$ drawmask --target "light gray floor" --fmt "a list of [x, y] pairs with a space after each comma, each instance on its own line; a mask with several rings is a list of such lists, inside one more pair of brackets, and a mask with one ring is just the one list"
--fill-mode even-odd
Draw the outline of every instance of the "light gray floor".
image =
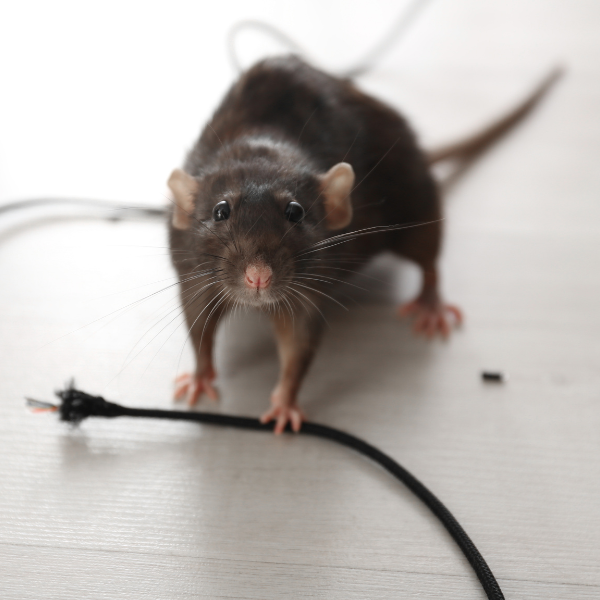
[[[407, 324], [395, 320], [393, 304], [415, 292], [415, 270], [383, 256], [370, 270], [386, 283], [361, 296], [349, 313], [330, 311], [330, 328], [301, 396], [310, 419], [345, 429], [383, 448], [423, 480], [450, 507], [485, 556], [509, 599], [596, 599], [600, 597], [600, 69], [600, 9], [596, 2], [485, 2], [434, 2], [407, 41], [360, 83], [407, 112], [428, 144], [471, 129], [514, 99], [556, 59], [565, 61], [569, 73], [532, 118], [483, 158], [448, 195], [444, 272], [445, 296], [463, 307], [467, 323], [448, 343], [414, 340]], [[23, 395], [46, 398], [73, 375], [82, 388], [131, 405], [169, 408], [173, 376], [192, 364], [188, 346], [178, 363], [184, 341], [173, 290], [117, 311], [172, 282], [164, 229], [158, 224], [41, 219], [28, 228], [9, 218], [0, 224], [0, 597], [7, 600], [237, 598], [275, 599], [484, 598], [483, 591], [453, 542], [423, 506], [379, 469], [348, 451], [325, 442], [143, 420], [90, 421], [73, 431], [48, 415], [32, 415], [23, 407]], [[219, 333], [217, 362], [223, 412], [256, 415], [264, 409], [278, 369], [268, 322], [250, 313], [225, 322]], [[363, 7], [350, 5], [329, 44], [307, 35], [305, 14], [296, 31], [321, 54], [362, 18]], [[504, 386], [484, 385], [478, 377], [483, 368], [505, 370], [511, 377]], [[368, 19], [381, 27], [397, 9], [384, 1]], [[223, 54], [223, 17], [213, 31], [215, 54]], [[3, 198], [30, 194], [7, 177]], [[337, 4], [328, 3], [314, 31], [323, 31]], [[293, 31], [294, 11], [272, 19]], [[149, 175], [163, 181], [173, 164], [163, 160], [163, 173]], [[136, 169], [120, 175], [122, 180], [145, 176]], [[270, 3], [261, 3], [258, 16], [269, 16]], [[194, 137], [202, 112], [185, 135]]]

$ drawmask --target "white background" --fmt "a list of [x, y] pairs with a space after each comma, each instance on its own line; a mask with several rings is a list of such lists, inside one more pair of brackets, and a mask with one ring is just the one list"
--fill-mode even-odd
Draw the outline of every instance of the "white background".
[[[0, 98], [0, 200], [52, 195], [93, 197], [155, 203], [163, 202], [164, 184], [172, 168], [178, 165], [235, 76], [226, 51], [226, 35], [233, 24], [243, 18], [263, 19], [287, 32], [326, 68], [335, 71], [356, 63], [383, 36], [408, 2], [355, 2], [329, 0], [289, 3], [274, 1], [236, 2], [229, 0], [217, 2], [178, 0], [170, 2], [137, 2], [125, 1], [85, 2], [58, 0], [51, 2], [25, 0], [3, 4], [0, 22], [0, 80], [3, 92]], [[594, 21], [583, 19], [585, 2], [567, 3], [533, 0], [517, 3], [453, 1], [430, 2], [401, 44], [396, 45], [363, 84], [409, 114], [425, 138], [440, 139], [472, 127], [521, 90], [558, 59], [567, 62], [575, 74], [590, 62], [589, 45], [597, 32]], [[463, 96], [461, 78], [483, 69], [493, 69], [490, 78], [504, 82], [504, 99], [485, 98], [484, 94], [491, 81], [481, 80], [479, 97]], [[245, 33], [238, 38], [241, 60], [247, 65], [265, 49], [281, 48], [266, 42], [261, 34]], [[576, 29], [578, 39], [566, 38], [560, 32]], [[473, 110], [465, 114], [463, 103], [472, 103]], [[536, 44], [529, 43], [535, 31]]]
[[[395, 301], [415, 294], [417, 282], [388, 257], [374, 264], [372, 273], [392, 285], [355, 296], [358, 307], [328, 314], [330, 325], [299, 399], [310, 419], [350, 431], [384, 449], [423, 480], [454, 512], [490, 564], [509, 600], [597, 600], [600, 596], [600, 168], [600, 6], [596, 0], [434, 0], [401, 43], [359, 84], [407, 114], [427, 146], [456, 137], [479, 126], [525, 93], [553, 63], [564, 62], [568, 74], [526, 121], [486, 154], [446, 197], [446, 235], [442, 266], [444, 296], [464, 308], [466, 322], [447, 343], [419, 341], [395, 315]], [[91, 420], [73, 431], [50, 415], [32, 415], [24, 408], [23, 395], [46, 399], [72, 375], [82, 388], [131, 405], [170, 408], [173, 376], [192, 363], [174, 289], [135, 303], [174, 281], [163, 224], [38, 218], [43, 212], [0, 217], [0, 595], [3, 600], [227, 599], [483, 599], [483, 592], [459, 550], [423, 506], [377, 468], [341, 448], [303, 437], [285, 438], [167, 422]], [[332, 72], [355, 63], [388, 29], [405, 3], [308, 0], [304, 2], [4, 2], [0, 10], [0, 202], [40, 196], [92, 197], [164, 205], [165, 183], [234, 78], [224, 45], [231, 24], [249, 16], [279, 25]], [[269, 324], [254, 313], [223, 322], [216, 344], [221, 406], [200, 408], [249, 415], [263, 413], [277, 376], [277, 360]], [[273, 45], [249, 34], [239, 40], [241, 56], [249, 61]], [[484, 385], [479, 378], [483, 368], [507, 371], [510, 380], [503, 386]]]

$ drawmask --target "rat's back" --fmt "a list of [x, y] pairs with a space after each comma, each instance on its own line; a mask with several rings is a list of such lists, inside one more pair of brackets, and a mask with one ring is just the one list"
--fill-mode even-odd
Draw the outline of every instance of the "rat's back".
[[[437, 218], [439, 208], [436, 189], [423, 154], [418, 147], [414, 136], [406, 122], [397, 111], [357, 89], [351, 81], [332, 76], [311, 66], [296, 56], [284, 56], [263, 60], [244, 73], [232, 87], [202, 134], [188, 161], [191, 173], [213, 157], [221, 147], [243, 136], [255, 134], [267, 135], [299, 146], [318, 171], [325, 172], [339, 162], [349, 162], [355, 171], [357, 184], [352, 196], [354, 205], [362, 210], [357, 213], [353, 229], [375, 225], [392, 224]], [[364, 211], [368, 205], [374, 206], [372, 211]]]

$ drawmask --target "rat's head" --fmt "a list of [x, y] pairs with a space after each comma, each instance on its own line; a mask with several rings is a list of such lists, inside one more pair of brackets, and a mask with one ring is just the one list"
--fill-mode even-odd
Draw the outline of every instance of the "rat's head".
[[195, 270], [218, 269], [220, 283], [231, 300], [259, 307], [277, 304], [289, 295], [289, 286], [304, 271], [299, 255], [327, 237], [329, 231], [344, 229], [352, 219], [350, 192], [354, 183], [354, 172], [348, 163], [339, 163], [322, 175], [300, 165], [283, 165], [269, 161], [255, 161], [251, 164], [231, 161], [196, 178], [177, 168], [168, 181], [174, 200], [172, 216], [173, 240], [181, 240], [177, 245], [192, 253]]

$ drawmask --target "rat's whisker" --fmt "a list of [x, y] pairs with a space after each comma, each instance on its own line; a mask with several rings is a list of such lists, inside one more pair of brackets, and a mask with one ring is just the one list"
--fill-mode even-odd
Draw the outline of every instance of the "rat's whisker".
[[94, 297], [94, 300], [98, 300], [125, 293], [153, 285], [154, 285], [175, 279], [178, 279], [178, 275], [173, 276], [169, 277], [163, 279], [154, 281], [144, 284], [130, 288], [113, 292], [99, 296]]
[[200, 263], [197, 265], [190, 271], [182, 274], [184, 277], [191, 274], [197, 272], [195, 271], [204, 265], [209, 264], [213, 261], [205, 261], [201, 263]]
[[215, 325], [215, 329], [218, 325], [223, 316], [229, 312], [230, 314], [231, 302], [233, 296], [233, 292], [229, 292], [227, 296], [225, 305], [217, 318], [217, 321]]
[[302, 135], [306, 127], [314, 115], [317, 111], [319, 107], [316, 107], [309, 116], [305, 122], [296, 141], [299, 142]]
[[359, 128], [353, 140], [340, 162], [345, 162], [345, 161], [347, 157], [354, 145], [358, 137], [362, 130], [363, 129]]
[[231, 309], [229, 312], [228, 325], [231, 326], [231, 324], [234, 318], [236, 318], [238, 309], [239, 299], [238, 298], [234, 296], [233, 303]]
[[206, 256], [210, 256], [210, 257], [225, 261], [226, 262], [235, 267], [235, 264], [231, 261], [226, 258], [219, 255], [212, 254], [208, 253], [202, 253], [202, 255]]
[[441, 221], [443, 219], [437, 219], [431, 221], [414, 224], [391, 226], [378, 226], [344, 234], [339, 235], [324, 241], [313, 245], [309, 250], [296, 255], [298, 257], [326, 249], [331, 248], [363, 236], [378, 233], [406, 229], [423, 226]]
[[318, 281], [323, 281], [333, 285], [337, 283], [344, 284], [353, 287], [362, 291], [368, 292], [369, 290], [345, 280], [340, 279], [325, 275], [319, 273], [317, 277], [309, 277], [305, 274], [295, 275], [295, 279], [296, 278], [308, 279]]
[[382, 206], [387, 200], [386, 198], [382, 198], [381, 200], [374, 202], [370, 202], [360, 205], [357, 206], [353, 206], [353, 212], [367, 208], [371, 208], [379, 206]]
[[[360, 133], [361, 129], [359, 129], [356, 134], [352, 142], [340, 162], [344, 162], [350, 152], [356, 141]], [[321, 190], [315, 199], [311, 204], [306, 212], [308, 213], [313, 207], [322, 195], [324, 190]], [[325, 215], [316, 225], [320, 225], [326, 218]]]
[[254, 227], [264, 216], [264, 211], [256, 220], [254, 223], [254, 224], [245, 232], [247, 236]]
[[331, 296], [322, 291], [310, 286], [298, 282], [294, 282], [289, 285], [296, 285], [319, 294], [329, 299], [347, 311], [350, 310], [346, 306]]
[[327, 239], [314, 243], [306, 249], [309, 249], [326, 245], [337, 240], [356, 237], [360, 235], [365, 235], [382, 232], [393, 231], [417, 227], [423, 226], [441, 221], [442, 219], [436, 219], [431, 221], [412, 223], [403, 223], [399, 224], [374, 226], [348, 232], [329, 237]]
[[282, 300], [287, 308], [290, 315], [292, 322], [292, 326], [294, 323], [294, 314], [293, 309], [288, 298], [287, 298], [285, 294], [282, 293], [281, 296]]
[[[309, 272], [310, 269], [337, 270], [342, 270], [351, 273], [358, 274], [362, 274], [366, 261], [360, 260], [348, 260], [336, 258], [332, 259], [327, 258], [323, 258], [323, 260], [306, 259], [302, 259], [296, 262], [305, 264], [298, 264], [297, 267], [298, 272]], [[345, 266], [338, 267], [338, 265], [343, 265]]]
[[[353, 252], [349, 252], [337, 251], [334, 253], [330, 253], [325, 257], [314, 257], [301, 260], [321, 260], [328, 259], [355, 260], [359, 260], [366, 261], [373, 257], [363, 253]], [[310, 247], [306, 247], [308, 248], [303, 249], [310, 249]]]
[[369, 227], [344, 233], [329, 237], [313, 244], [306, 249], [310, 249], [328, 245], [333, 242], [344, 239], [355, 237], [360, 234], [377, 233], [391, 231], [389, 230], [401, 229], [412, 226], [421, 225], [421, 223], [415, 224], [407, 223], [409, 224], [383, 225]]
[[324, 256], [311, 256], [307, 258], [301, 258], [295, 259], [295, 262], [331, 262], [336, 264], [343, 263], [348, 263], [365, 264], [369, 259], [368, 257], [352, 258], [349, 254], [348, 256], [331, 254], [328, 254]]
[[163, 342], [150, 361], [144, 370], [140, 378], [144, 376], [150, 366], [156, 357], [160, 352], [164, 346], [181, 325], [185, 323], [185, 319], [180, 323], [179, 323], [167, 337]]
[[[134, 301], [116, 309], [108, 313], [54, 339], [39, 347], [38, 350], [40, 350], [51, 344], [55, 343], [60, 340], [66, 337], [84, 329], [98, 322], [108, 318], [114, 315], [121, 316], [123, 315], [136, 306], [159, 294], [163, 293], [177, 286], [182, 282], [179, 281], [174, 282], [174, 283], [147, 295], [140, 299]], [[203, 274], [196, 274], [196, 275], [187, 279], [182, 281], [188, 281], [203, 276]], [[112, 322], [112, 320], [107, 323], [103, 324], [95, 333], [104, 327], [108, 323]]]
[[[191, 285], [192, 291], [180, 296], [179, 293], [162, 304], [141, 321], [141, 324], [145, 323], [150, 320], [155, 318], [157, 314], [163, 310], [165, 306], [174, 302], [178, 305], [177, 306], [169, 308], [165, 314], [161, 316], [158, 322], [162, 321], [169, 314], [175, 310], [180, 304], [184, 300], [193, 292], [193, 288], [194, 288], [203, 283], [202, 280], [200, 283]], [[112, 323], [128, 311], [123, 311], [125, 312], [116, 315], [105, 323], [90, 335], [87, 339], [89, 340], [92, 336], [97, 334], [100, 330]], [[146, 334], [145, 334], [135, 343], [134, 348], [141, 340]], [[132, 310], [133, 307], [129, 309], [127, 310]]]
[[[213, 314], [223, 303], [231, 294], [231, 292], [226, 292], [226, 293], [212, 309], [208, 315], [205, 321], [201, 335], [199, 345], [199, 349], [201, 348], [207, 324], [208, 324]], [[227, 290], [222, 290], [225, 291]]]
[[339, 279], [318, 273], [316, 277], [310, 277], [306, 274], [302, 275], [295, 275], [293, 279], [301, 279], [304, 281], [317, 281], [331, 285], [338, 285], [342, 284], [347, 285], [363, 292], [369, 293], [369, 290], [353, 283], [349, 281], [345, 281], [344, 279]]
[[129, 248], [162, 249], [166, 249], [173, 253], [182, 254], [180, 253], [194, 254], [194, 252], [190, 250], [182, 249], [172, 249], [168, 246], [141, 245], [129, 244], [102, 244], [102, 248]]
[[144, 324], [148, 321], [156, 317], [157, 313], [160, 313], [168, 304], [175, 303], [178, 305], [170, 308], [159, 318], [162, 320], [170, 313], [178, 307], [181, 303], [185, 301], [193, 295], [197, 293], [196, 287], [202, 285], [203, 281], [198, 282], [200, 283], [193, 284], [187, 292], [179, 294], [163, 303], [154, 311], [141, 321], [141, 324]]
[[[308, 277], [295, 275], [294, 279], [300, 279], [303, 281], [316, 281], [330, 285], [337, 285], [340, 283], [350, 285], [368, 293], [369, 292], [365, 288], [361, 288], [346, 281], [332, 278], [330, 278], [334, 281], [329, 281], [312, 277]], [[338, 289], [336, 293], [341, 296], [357, 305], [361, 305], [358, 301], [345, 293], [342, 292]], [[319, 291], [315, 288], [308, 288], [314, 291]], [[319, 293], [323, 294], [324, 292], [320, 291]], [[335, 301], [331, 296], [330, 298]], [[299, 282], [298, 285], [302, 285]]]
[[244, 307], [244, 306], [240, 300], [238, 298], [237, 303], [237, 305], [235, 310], [236, 312], [236, 318], [241, 314]]
[[[143, 346], [128, 362], [124, 362], [123, 366], [107, 384], [110, 385], [126, 368], [130, 366], [133, 362], [148, 346], [151, 343], [176, 319], [184, 313], [187, 307], [194, 299], [193, 297], [188, 304], [184, 305], [182, 309]], [[177, 326], [174, 331], [170, 334], [160, 347], [156, 354], [153, 357], [150, 362], [146, 367], [140, 378], [141, 379], [158, 353], [174, 332], [180, 326]], [[208, 285], [214, 285], [220, 282], [217, 281]], [[174, 309], [168, 313], [170, 314], [177, 309]], [[131, 353], [131, 350], [128, 355], [128, 357]]]
[[336, 264], [343, 263], [356, 263], [365, 264], [369, 261], [369, 257], [357, 257], [355, 258], [351, 255], [336, 254], [328, 253], [327, 255], [315, 256], [311, 256], [304, 258], [294, 259], [296, 263], [306, 262], [319, 263], [326, 263], [328, 262]]
[[225, 290], [224, 288], [220, 291], [216, 293], [208, 302], [205, 306], [196, 317], [191, 325], [188, 330], [183, 343], [181, 350], [179, 354], [177, 363], [176, 372], [178, 372], [181, 359], [183, 352], [188, 341], [191, 335], [192, 330], [202, 315], [209, 307]]
[[233, 320], [237, 318], [239, 301], [239, 298], [236, 297], [234, 301], [233, 309], [230, 313], [230, 318], [229, 322], [231, 323]]
[[225, 226], [229, 234], [229, 236], [236, 251], [240, 254], [241, 254], [240, 248], [238, 246], [235, 238], [233, 234], [232, 228], [230, 225], [229, 221], [225, 221]]
[[377, 162], [367, 173], [360, 181], [360, 182], [355, 185], [350, 192], [351, 195], [379, 165], [397, 144], [403, 136], [399, 136], [390, 147]]
[[[344, 162], [349, 153], [357, 139], [360, 132], [360, 129], [359, 129], [354, 139], [350, 145], [344, 156], [340, 162]], [[322, 188], [319, 193], [310, 205], [306, 211], [307, 214], [315, 205], [322, 195], [324, 190]], [[280, 244], [285, 237], [298, 223], [294, 223], [284, 234], [281, 239]], [[317, 222], [317, 226], [321, 224], [327, 217], [326, 215]], [[296, 181], [296, 189], [294, 193], [294, 197], [296, 195], [297, 185]]]
[[[215, 232], [209, 227], [205, 224], [200, 221], [200, 222], [204, 228], [205, 229], [215, 236], [229, 251], [231, 251], [231, 247]], [[201, 229], [196, 229], [196, 233], [201, 233]]]
[[[170, 277], [152, 282], [133, 287], [128, 289], [110, 293], [102, 296], [97, 297], [94, 299], [101, 299], [120, 294], [124, 293], [152, 285], [179, 278], [179, 275], [175, 275]], [[202, 263], [189, 272], [184, 274], [184, 276], [189, 275], [195, 271], [195, 269], [202, 265], [207, 264], [212, 261], [206, 261]], [[218, 269], [208, 269], [204, 273], [216, 272]]]
[[292, 298], [298, 302], [302, 308], [304, 308], [307, 313], [310, 316], [308, 317], [312, 316], [312, 313], [309, 306], [305, 303], [301, 296], [305, 296], [296, 290], [288, 286], [288, 291], [294, 295], [289, 297]]
[[176, 308], [171, 310], [150, 328], [138, 341], [129, 352], [124, 361], [124, 363], [119, 373], [123, 371], [155, 338], [179, 316], [184, 313], [187, 308], [198, 298], [199, 298], [204, 291], [216, 284], [220, 283], [223, 280], [217, 280], [205, 284], [201, 289], [196, 291], [191, 298], [183, 304], [182, 310], [154, 335], [131, 360], [132, 361], [127, 362], [129, 358], [137, 346], [144, 338], [148, 334], [166, 318], [176, 310]]
[[[295, 288], [291, 288], [292, 285], [298, 285], [307, 289], [312, 289], [308, 287], [301, 284], [294, 283], [290, 283], [290, 289], [296, 293], [300, 295], [306, 299], [319, 313], [328, 327], [331, 327], [328, 321], [325, 317], [323, 313], [320, 309], [311, 299], [301, 292]], [[311, 291], [316, 291], [315, 289]]]
[[[368, 274], [361, 271], [343, 268], [330, 265], [320, 265], [309, 265], [305, 268], [310, 269], [319, 269], [337, 271], [341, 271], [366, 278], [381, 284], [388, 285], [389, 282], [379, 278], [374, 277]], [[310, 273], [310, 271], [308, 270], [305, 272]]]
[[217, 138], [220, 143], [222, 148], [225, 148], [225, 146], [222, 141], [218, 134], [211, 124], [209, 123], [207, 123], [207, 125], [212, 131]]
[[[174, 298], [171, 298], [164, 303], [159, 307], [158, 311], [154, 311], [151, 316], [162, 309], [165, 305], [177, 299], [180, 303], [185, 301], [192, 296], [193, 296], [192, 300], [197, 296], [203, 292], [203, 290], [207, 288], [207, 284], [220, 277], [221, 276], [217, 275], [209, 278], [202, 279], [196, 283], [191, 284], [188, 290], [179, 294]], [[200, 290], [196, 289], [200, 286], [204, 286]], [[168, 311], [171, 312], [172, 308]], [[161, 319], [165, 317], [161, 317], [160, 321]]]

